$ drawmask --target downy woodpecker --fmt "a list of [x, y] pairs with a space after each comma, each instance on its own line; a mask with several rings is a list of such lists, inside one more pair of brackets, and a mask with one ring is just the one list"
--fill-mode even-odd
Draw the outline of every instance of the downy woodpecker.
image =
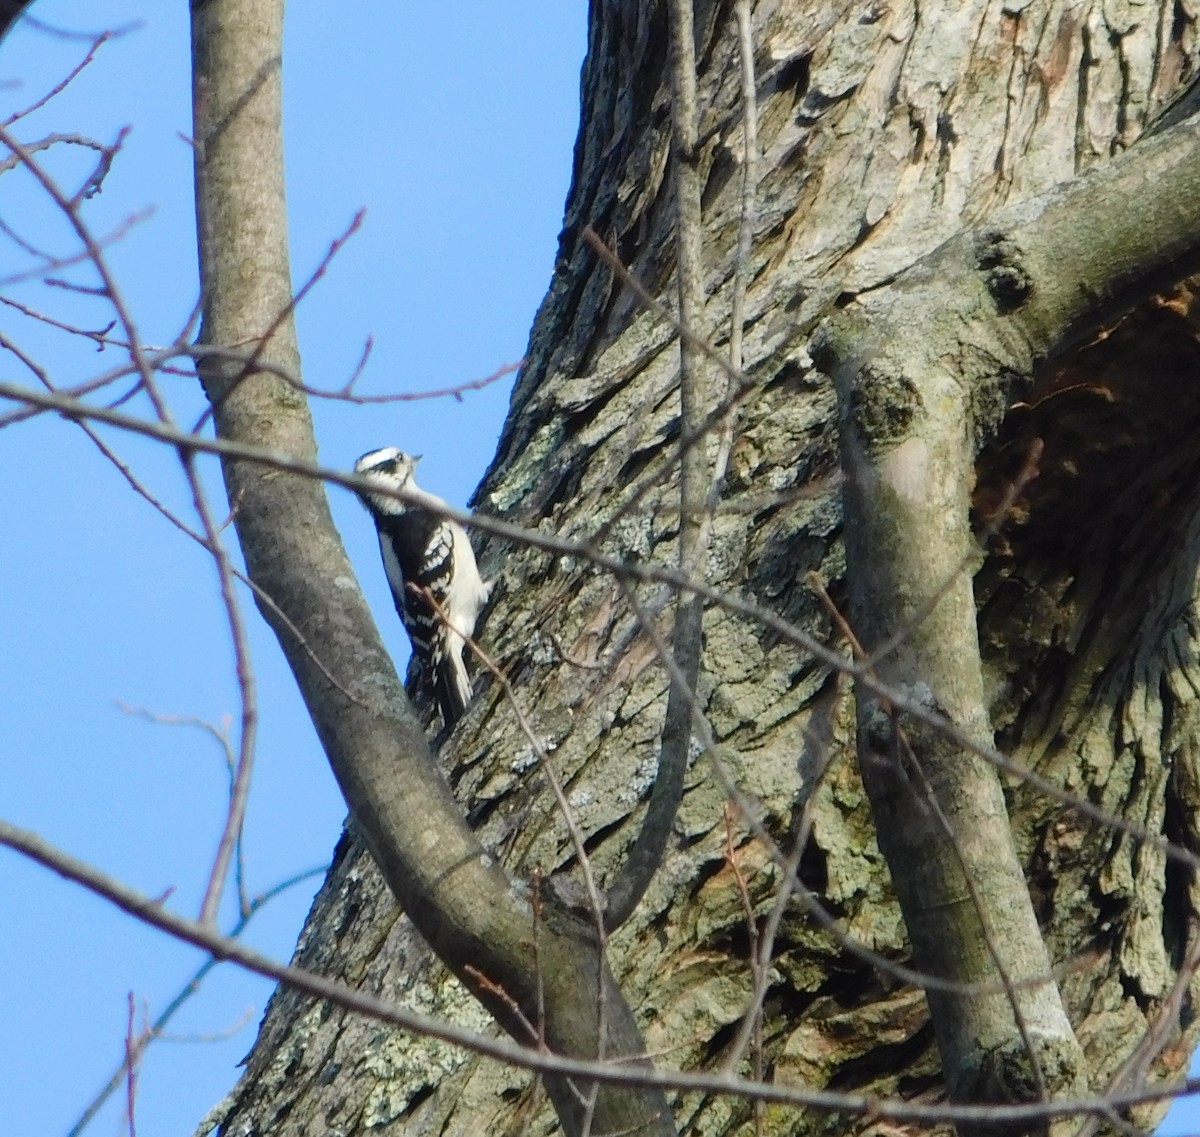
[[[481, 578], [471, 544], [463, 527], [440, 512], [450, 508], [444, 500], [419, 488], [413, 475], [419, 459], [392, 446], [365, 453], [355, 464], [355, 471], [386, 491], [404, 491], [405, 498], [360, 489], [359, 496], [375, 522], [385, 570], [397, 610], [408, 633], [424, 685], [433, 693], [445, 727], [450, 729], [462, 716], [473, 694], [464, 659], [465, 638], [474, 634], [477, 617], [492, 587]], [[442, 611], [440, 615], [425, 593], [426, 588]]]

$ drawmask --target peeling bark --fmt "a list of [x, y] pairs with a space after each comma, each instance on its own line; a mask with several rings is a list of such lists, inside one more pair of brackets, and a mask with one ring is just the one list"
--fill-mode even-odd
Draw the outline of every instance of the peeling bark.
[[[823, 641], [841, 643], [805, 579], [816, 572], [840, 605], [847, 600], [835, 391], [809, 358], [805, 342], [820, 321], [905, 271], [961, 230], [1107, 161], [1134, 141], [1196, 68], [1196, 22], [1183, 8], [1112, 3], [861, 5], [778, 1], [755, 12], [762, 167], [743, 353], [756, 389], [743, 406], [724, 496], [714, 520], [709, 558], [712, 582], [776, 611]], [[1069, 354], [1030, 367], [1028, 387], [970, 413], [993, 424], [978, 439], [974, 508], [987, 519], [1038, 438], [1044, 455], [973, 579], [983, 696], [997, 742], [1016, 761], [1125, 820], [1199, 850], [1197, 551], [1200, 547], [1198, 305], [1185, 285], [1113, 322]], [[559, 258], [493, 466], [478, 493], [479, 510], [583, 540], [605, 524], [605, 551], [674, 565], [680, 518], [671, 452], [679, 437], [678, 354], [670, 326], [638, 309], [580, 242], [590, 223], [656, 294], [673, 294], [673, 218], [666, 177], [670, 125], [665, 10], [637, 0], [594, 0], [583, 83], [584, 111]], [[564, 781], [602, 879], [614, 870], [633, 836], [652, 780], [668, 682], [614, 582], [588, 565], [487, 543], [481, 567], [501, 580], [482, 640], [507, 673]], [[1154, 1079], [1182, 1070], [1194, 1039], [1192, 979], [1158, 1052], [1139, 1051], [1148, 1026], [1168, 1002], [1193, 933], [1198, 883], [1154, 848], [1088, 820], [1014, 778], [1001, 787], [1036, 918], [1094, 1089], [1142, 1063]], [[700, 696], [733, 778], [784, 843], [807, 804], [813, 824], [800, 875], [841, 934], [893, 961], [911, 953], [854, 759], [855, 719], [851, 696], [827, 669], [772, 633], [711, 605], [706, 612]], [[529, 1077], [277, 992], [219, 1131], [227, 1135], [550, 1133], [554, 1118]], [[703, 758], [691, 765], [671, 847], [643, 902], [609, 945], [614, 976], [634, 1007], [650, 1052], [686, 1069], [720, 1062], [750, 999], [749, 943], [735, 877], [724, 855], [723, 789]], [[844, 948], [796, 897], [786, 914], [765, 1009], [765, 1064], [774, 1081], [914, 1097], [945, 1092], [924, 995]], [[296, 962], [463, 1022], [480, 1013], [397, 914], [369, 857], [348, 838], [313, 909]], [[441, 757], [481, 840], [515, 872], [571, 870], [570, 844], [512, 712], [495, 684], [484, 689]], [[740, 102], [736, 35], [729, 6], [696, 4], [709, 311], [727, 311], [738, 222]], [[751, 1132], [748, 1104], [686, 1095], [674, 1105], [681, 1130], [707, 1135]], [[886, 1123], [768, 1107], [769, 1134], [879, 1132]], [[770, 908], [780, 869], [743, 827], [736, 852], [759, 916]], [[646, 585], [639, 601], [665, 615], [671, 596]], [[929, 319], [954, 304], [930, 278]], [[998, 274], [1000, 293], [1020, 300], [1021, 276]], [[956, 369], [979, 363], [966, 341]], [[622, 505], [648, 485], [636, 510]]]

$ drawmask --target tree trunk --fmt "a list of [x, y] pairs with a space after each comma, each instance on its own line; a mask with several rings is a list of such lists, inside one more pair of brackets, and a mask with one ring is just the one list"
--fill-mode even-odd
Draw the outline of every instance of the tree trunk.
[[[758, 5], [754, 30], [761, 156], [744, 355], [753, 390], [740, 405], [726, 485], [712, 527], [709, 582], [850, 653], [809, 582], [815, 573], [840, 607], [847, 597], [835, 387], [814, 366], [806, 342], [822, 320], [1005, 205], [1046, 191], [1130, 146], [1195, 68], [1196, 20], [1181, 6], [1083, 3], [861, 7], [783, 0]], [[974, 499], [982, 527], [1040, 445], [1037, 478], [1023, 487], [979, 561], [973, 589], [992, 729], [1013, 762], [1131, 825], [1197, 850], [1197, 527], [1197, 350], [1193, 296], [1186, 285], [1144, 306], [1070, 354], [1040, 365], [979, 458]], [[590, 224], [652, 293], [672, 302], [675, 221], [667, 179], [670, 126], [666, 9], [647, 0], [593, 0], [574, 179], [554, 279], [536, 321], [497, 456], [477, 496], [479, 511], [584, 542], [602, 530], [604, 552], [674, 565], [679, 524], [677, 338], [669, 322], [646, 312], [582, 243]], [[776, 941], [762, 1030], [764, 1067], [775, 1082], [932, 1099], [946, 1092], [924, 993], [847, 948], [846, 938], [892, 961], [911, 951], [855, 761], [855, 713], [849, 685], [785, 637], [713, 604], [705, 614], [700, 696], [729, 774], [786, 851], [805, 811], [810, 827], [799, 874], [837, 933], [793, 897]], [[1181, 966], [1194, 947], [1195, 880], [1158, 846], [1103, 824], [1014, 777], [1004, 789], [1016, 847], [1092, 1090], [1181, 1071], [1196, 1035], [1189, 1006], [1200, 990]], [[610, 876], [633, 839], [653, 774], [669, 681], [620, 586], [588, 563], [484, 540], [480, 567], [500, 581], [482, 635], [564, 783], [599, 877]], [[279, 990], [272, 1001], [244, 1077], [222, 1110], [221, 1134], [432, 1133], [468, 1136], [554, 1130], [554, 1115], [529, 1076]], [[720, 1065], [751, 999], [751, 934], [727, 851], [726, 788], [703, 756], [692, 764], [672, 846], [641, 906], [610, 942], [609, 962], [657, 1061], [689, 1070]], [[488, 1015], [430, 955], [353, 834], [344, 840], [297, 950], [296, 962], [435, 1015], [487, 1029]], [[517, 875], [571, 869], [571, 841], [505, 693], [481, 682], [481, 694], [440, 757], [482, 842]], [[742, 95], [731, 5], [696, 5], [709, 326], [726, 343], [740, 203]], [[782, 876], [777, 863], [735, 815], [735, 858], [762, 923]], [[690, 1095], [674, 1102], [680, 1130], [709, 1136], [747, 1131], [747, 1103]], [[768, 1107], [767, 1133], [866, 1132], [888, 1123]], [[668, 591], [638, 586], [640, 604], [668, 619]], [[929, 312], [949, 303], [930, 281]], [[726, 393], [718, 374], [709, 405]]]

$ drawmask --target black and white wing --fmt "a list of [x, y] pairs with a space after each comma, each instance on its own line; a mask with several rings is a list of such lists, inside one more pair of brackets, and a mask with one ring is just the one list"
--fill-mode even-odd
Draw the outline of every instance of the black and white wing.
[[[415, 510], [383, 519], [379, 529], [381, 551], [394, 602], [408, 634], [421, 673], [434, 698], [446, 728], [452, 727], [462, 716], [471, 698], [471, 687], [463, 656], [464, 640], [456, 628], [455, 593], [456, 553], [459, 549], [458, 534], [467, 539], [460, 526], [421, 510]], [[436, 598], [442, 614], [430, 603], [429, 594]], [[471, 628], [464, 629], [469, 636], [473, 630], [475, 612], [471, 613]]]

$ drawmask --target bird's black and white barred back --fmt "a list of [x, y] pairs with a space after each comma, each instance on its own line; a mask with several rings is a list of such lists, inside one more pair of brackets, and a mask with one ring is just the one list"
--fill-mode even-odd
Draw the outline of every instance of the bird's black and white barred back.
[[[392, 446], [365, 453], [355, 464], [355, 472], [366, 477], [386, 492], [358, 491], [361, 499], [375, 521], [385, 570], [395, 605], [408, 633], [424, 685], [432, 692], [447, 729], [462, 717], [473, 691], [465, 663], [465, 638], [473, 636], [478, 615], [492, 588], [481, 578], [471, 544], [463, 527], [443, 515], [449, 504], [417, 486], [413, 473], [419, 459]], [[428, 599], [431, 594], [443, 614]], [[402, 490], [404, 499], [394, 495]]]

